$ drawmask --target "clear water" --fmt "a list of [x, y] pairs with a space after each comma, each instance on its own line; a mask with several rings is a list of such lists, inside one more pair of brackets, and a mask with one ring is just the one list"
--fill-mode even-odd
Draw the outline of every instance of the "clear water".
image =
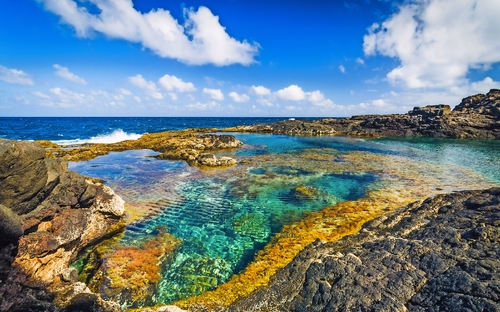
[[[223, 283], [246, 267], [284, 225], [299, 221], [307, 214], [338, 203], [364, 197], [368, 191], [380, 188], [384, 177], [385, 188], [392, 166], [390, 162], [376, 170], [337, 170], [348, 162], [343, 157], [357, 151], [369, 156], [362, 161], [370, 162], [370, 155], [396, 157], [409, 163], [418, 162], [417, 168], [424, 175], [438, 167], [447, 177], [446, 186], [467, 187], [468, 179], [482, 185], [500, 184], [500, 143], [488, 141], [467, 141], [424, 139], [389, 139], [367, 140], [338, 137], [295, 137], [278, 135], [236, 134], [247, 145], [236, 151], [224, 154], [244, 161], [241, 165], [230, 168], [206, 171], [190, 167], [185, 162], [158, 160], [151, 158], [156, 153], [147, 150], [112, 153], [87, 162], [71, 163], [69, 168], [85, 175], [101, 178], [129, 203], [143, 212], [136, 221], [130, 223], [118, 244], [122, 246], [136, 246], [149, 237], [156, 235], [158, 226], [166, 226], [168, 232], [181, 239], [182, 243], [162, 265], [162, 277], [157, 286], [155, 296], [146, 304], [170, 303], [180, 299], [198, 295]], [[428, 181], [441, 188], [439, 177]], [[356, 168], [369, 168], [368, 164], [356, 164]]]

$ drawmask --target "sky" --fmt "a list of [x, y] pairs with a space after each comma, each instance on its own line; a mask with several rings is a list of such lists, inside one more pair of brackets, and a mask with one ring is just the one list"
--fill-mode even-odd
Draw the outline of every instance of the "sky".
[[494, 0], [303, 0], [185, 0], [18, 0], [1, 2], [0, 14], [0, 116], [201, 116], [338, 117], [366, 114], [404, 113], [416, 106], [445, 103], [455, 107], [464, 97], [500, 87], [500, 1]]

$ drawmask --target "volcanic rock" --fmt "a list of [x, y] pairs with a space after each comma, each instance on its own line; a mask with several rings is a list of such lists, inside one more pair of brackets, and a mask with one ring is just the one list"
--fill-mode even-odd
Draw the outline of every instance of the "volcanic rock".
[[367, 223], [361, 232], [332, 243], [317, 241], [307, 247], [287, 266], [273, 277], [269, 285], [238, 301], [229, 307], [227, 311], [453, 311], [500, 311], [500, 188], [482, 191], [464, 191], [435, 197], [415, 203]]

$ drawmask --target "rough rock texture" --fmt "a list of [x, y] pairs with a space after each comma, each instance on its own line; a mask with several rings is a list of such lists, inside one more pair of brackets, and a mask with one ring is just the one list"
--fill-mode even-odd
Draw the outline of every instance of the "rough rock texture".
[[136, 149], [150, 149], [162, 153], [156, 157], [160, 159], [183, 160], [187, 161], [190, 165], [209, 166], [213, 167], [220, 166], [225, 166], [236, 164], [236, 161], [228, 157], [224, 159], [216, 159], [215, 161], [205, 160], [206, 156], [202, 156], [209, 151], [212, 152], [222, 150], [242, 147], [243, 143], [231, 135], [224, 135], [208, 134], [204, 132], [214, 131], [217, 129], [199, 129], [195, 130], [190, 129], [180, 131], [145, 134], [138, 140], [125, 141], [111, 144], [87, 144], [75, 146], [72, 148], [60, 148], [58, 145], [48, 141], [39, 141], [43, 146], [47, 148], [47, 157], [52, 158], [59, 158], [70, 161], [88, 160], [108, 153], [114, 151], [122, 151]]
[[[67, 170], [67, 163], [52, 159], [45, 159], [45, 151], [40, 145], [34, 142], [0, 140], [0, 220], [0, 234], [4, 236], [0, 243], [0, 311], [23, 311], [27, 310], [56, 311], [73, 304], [75, 299], [81, 304], [83, 299], [92, 297], [88, 304], [106, 311], [116, 310], [117, 306], [106, 302], [92, 294], [84, 284], [77, 283], [68, 270], [68, 266], [81, 249], [123, 228], [122, 215], [124, 211], [124, 201], [106, 186], [94, 183], [87, 178]], [[83, 297], [79, 293], [91, 294]]]
[[500, 188], [482, 191], [464, 191], [430, 198], [421, 203], [415, 203], [366, 224], [361, 232], [333, 243], [315, 242], [302, 251], [292, 262], [274, 277], [267, 288], [258, 290], [248, 297], [238, 301], [228, 308], [229, 311], [500, 311]]
[[227, 129], [225, 131], [279, 133], [301, 135], [340, 135], [369, 137], [392, 136], [413, 136], [480, 139], [500, 139], [500, 90], [492, 89], [487, 95], [479, 94], [465, 98], [451, 111], [449, 105], [431, 105], [424, 107], [417, 107], [406, 114], [380, 115], [364, 115], [341, 119], [327, 119], [311, 121], [290, 120], [271, 124], [261, 124], [250, 126], [244, 126]]

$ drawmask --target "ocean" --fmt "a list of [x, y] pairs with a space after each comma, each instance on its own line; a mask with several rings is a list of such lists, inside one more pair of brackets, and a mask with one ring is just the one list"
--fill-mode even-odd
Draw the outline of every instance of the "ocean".
[[[118, 235], [86, 250], [73, 265], [79, 270], [81, 279], [106, 299], [119, 301], [123, 308], [185, 302], [211, 304], [225, 300], [231, 301], [266, 283], [274, 272], [291, 261], [298, 252], [316, 239], [335, 240], [339, 235], [363, 222], [415, 201], [437, 194], [466, 189], [481, 189], [500, 185], [500, 142], [495, 141], [418, 138], [396, 138], [366, 139], [330, 136], [322, 137], [304, 137], [281, 135], [232, 133], [245, 144], [241, 149], [220, 152], [216, 155], [233, 157], [240, 163], [233, 167], [209, 170], [190, 166], [182, 161], [159, 160], [151, 156], [158, 154], [151, 150], [116, 152], [87, 161], [69, 163], [69, 168], [85, 175], [101, 179], [125, 200], [128, 219], [126, 229]], [[108, 143], [128, 139], [137, 139], [144, 133], [191, 128], [221, 128], [288, 119], [282, 118], [0, 118], [0, 138], [35, 140], [46, 139], [61, 143], [72, 144], [82, 142]], [[158, 248], [169, 251], [158, 254]], [[89, 261], [97, 256], [98, 261]]]

